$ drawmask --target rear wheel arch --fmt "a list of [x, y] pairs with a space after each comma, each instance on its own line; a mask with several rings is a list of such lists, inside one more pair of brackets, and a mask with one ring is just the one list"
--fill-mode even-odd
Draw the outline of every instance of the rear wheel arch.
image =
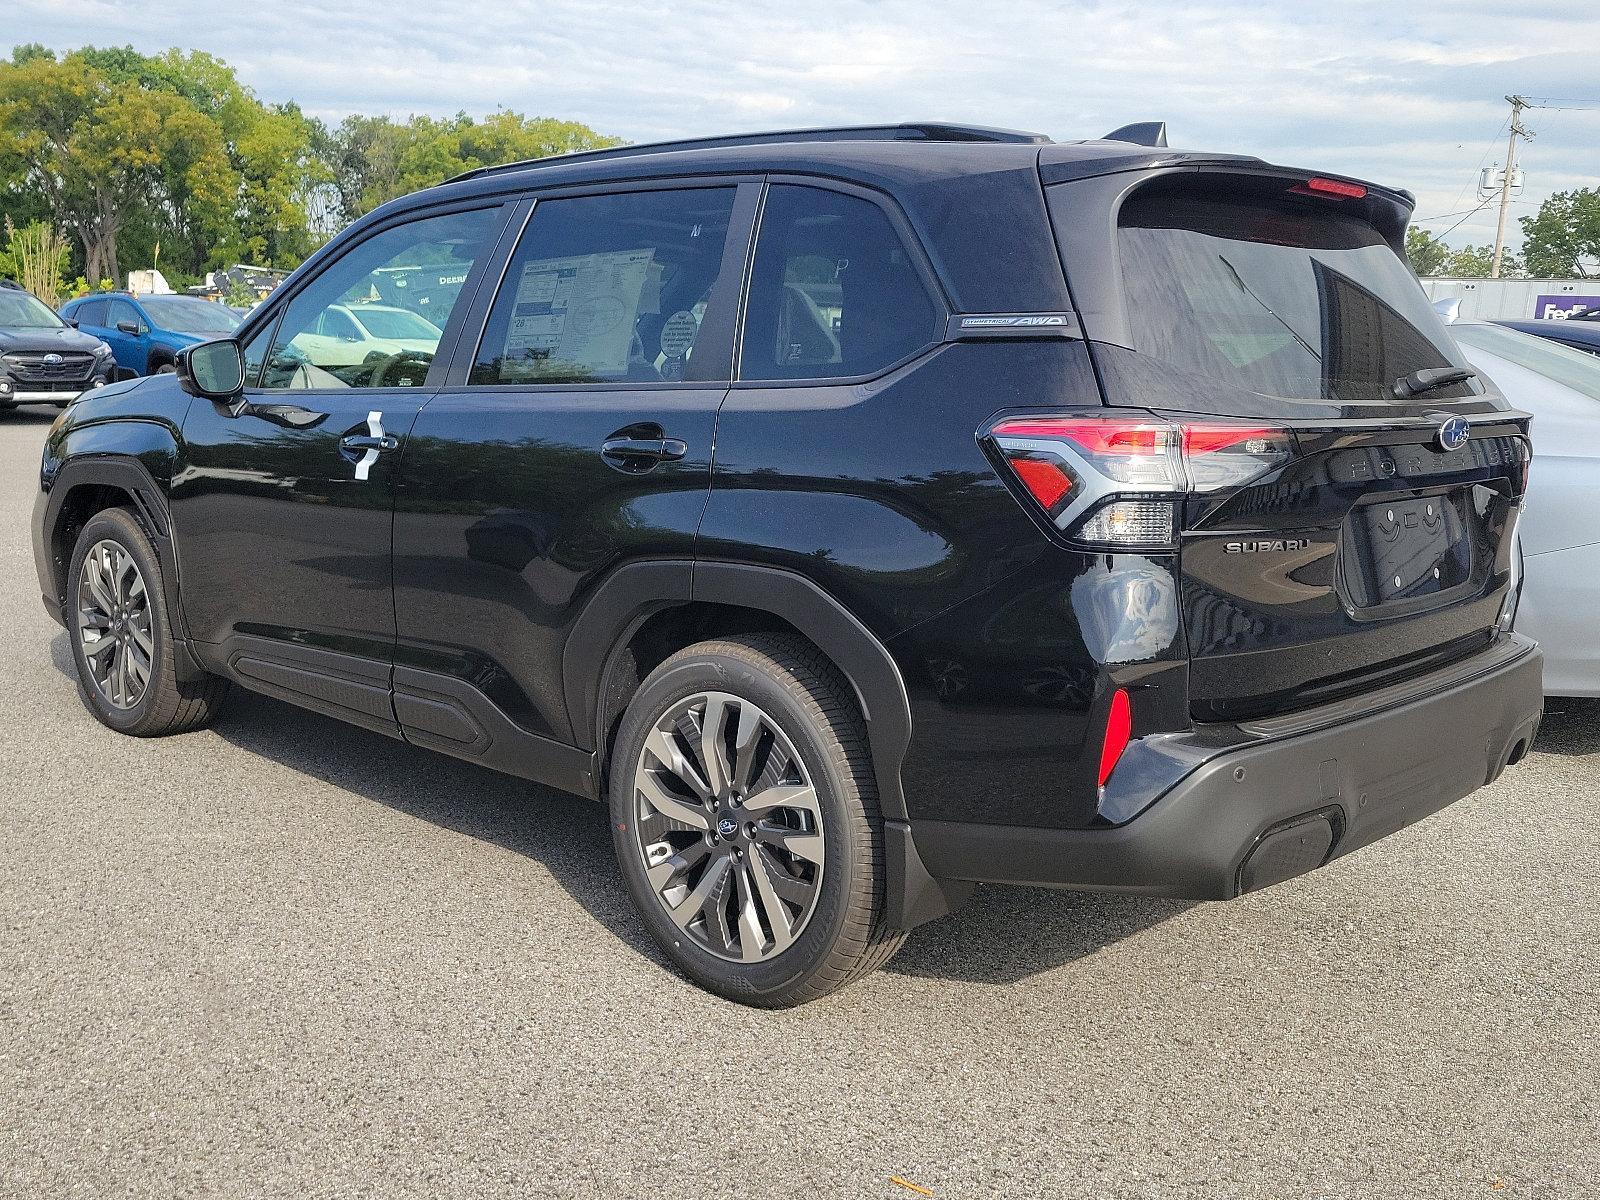
[[597, 590], [569, 636], [563, 660], [567, 707], [576, 739], [596, 752], [602, 781], [615, 731], [631, 697], [652, 669], [676, 651], [702, 641], [757, 632], [793, 633], [812, 645], [833, 665], [854, 696], [865, 724], [885, 836], [887, 920], [892, 928], [908, 929], [954, 910], [970, 895], [971, 885], [933, 879], [913, 844], [900, 770], [911, 741], [911, 713], [905, 682], [887, 649], [844, 605], [810, 580], [786, 570], [751, 564], [639, 562], [619, 569]]
[[634, 684], [676, 650], [707, 638], [754, 632], [793, 632], [812, 644], [833, 664], [853, 693], [868, 726], [884, 816], [903, 821], [906, 813], [899, 768], [910, 742], [911, 718], [906, 688], [897, 666], [883, 644], [834, 597], [803, 576], [781, 569], [745, 564], [697, 562], [691, 563], [632, 563], [615, 572], [596, 592], [575, 625], [564, 652], [567, 704], [575, 735], [601, 752]]

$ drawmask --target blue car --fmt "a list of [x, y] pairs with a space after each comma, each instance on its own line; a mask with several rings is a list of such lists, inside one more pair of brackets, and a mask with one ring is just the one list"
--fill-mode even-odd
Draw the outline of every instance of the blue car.
[[76, 322], [79, 328], [105, 341], [111, 348], [119, 368], [136, 376], [172, 372], [178, 351], [189, 345], [231, 334], [241, 322], [238, 314], [224, 305], [189, 296], [173, 295], [152, 295], [136, 297], [128, 293], [112, 292], [89, 295], [69, 302], [60, 309], [61, 315]]

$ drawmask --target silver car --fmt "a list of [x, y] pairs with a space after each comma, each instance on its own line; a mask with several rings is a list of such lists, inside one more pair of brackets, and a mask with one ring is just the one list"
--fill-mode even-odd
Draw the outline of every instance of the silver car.
[[1541, 643], [1545, 653], [1545, 693], [1552, 696], [1600, 697], [1600, 639], [1595, 635], [1600, 605], [1600, 358], [1529, 334], [1484, 322], [1454, 321], [1450, 329], [1472, 366], [1495, 382], [1513, 404], [1533, 415], [1532, 434], [1534, 452], [1525, 512], [1519, 529], [1525, 578], [1515, 628]]

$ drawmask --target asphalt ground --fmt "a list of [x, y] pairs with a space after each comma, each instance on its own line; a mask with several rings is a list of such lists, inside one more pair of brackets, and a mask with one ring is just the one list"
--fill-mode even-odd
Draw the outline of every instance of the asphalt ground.
[[745, 1010], [698, 991], [664, 965], [626, 903], [600, 808], [238, 691], [213, 731], [161, 741], [126, 740], [95, 724], [76, 696], [64, 634], [42, 612], [28, 546], [28, 522], [48, 410], [0, 415], [0, 1196], [15, 1197], [916, 1197], [894, 1177], [943, 1197], [1259, 1197], [1263, 1199], [1600, 1196], [1600, 953], [1599, 706], [1554, 703], [1535, 752], [1499, 782], [1415, 827], [1307, 877], [1225, 905], [983, 888], [965, 911], [920, 930], [888, 969], [822, 1002], [786, 1013]]

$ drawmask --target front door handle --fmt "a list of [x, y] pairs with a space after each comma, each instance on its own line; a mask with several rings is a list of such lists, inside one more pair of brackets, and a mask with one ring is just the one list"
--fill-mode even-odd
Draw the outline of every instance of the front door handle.
[[362, 456], [355, 463], [354, 478], [360, 482], [368, 479], [371, 468], [376, 462], [381, 452], [398, 449], [399, 439], [384, 432], [381, 411], [373, 411], [368, 413], [366, 434], [353, 433], [342, 436], [339, 443], [341, 451], [351, 455], [359, 452]]
[[626, 471], [640, 472], [649, 470], [661, 462], [682, 460], [688, 454], [688, 445], [681, 440], [668, 438], [629, 438], [619, 437], [606, 440], [602, 445], [602, 455], [610, 465]]
[[377, 436], [363, 435], [347, 435], [340, 439], [341, 448], [349, 451], [366, 450], [388, 451], [398, 448], [398, 439], [390, 435]]

